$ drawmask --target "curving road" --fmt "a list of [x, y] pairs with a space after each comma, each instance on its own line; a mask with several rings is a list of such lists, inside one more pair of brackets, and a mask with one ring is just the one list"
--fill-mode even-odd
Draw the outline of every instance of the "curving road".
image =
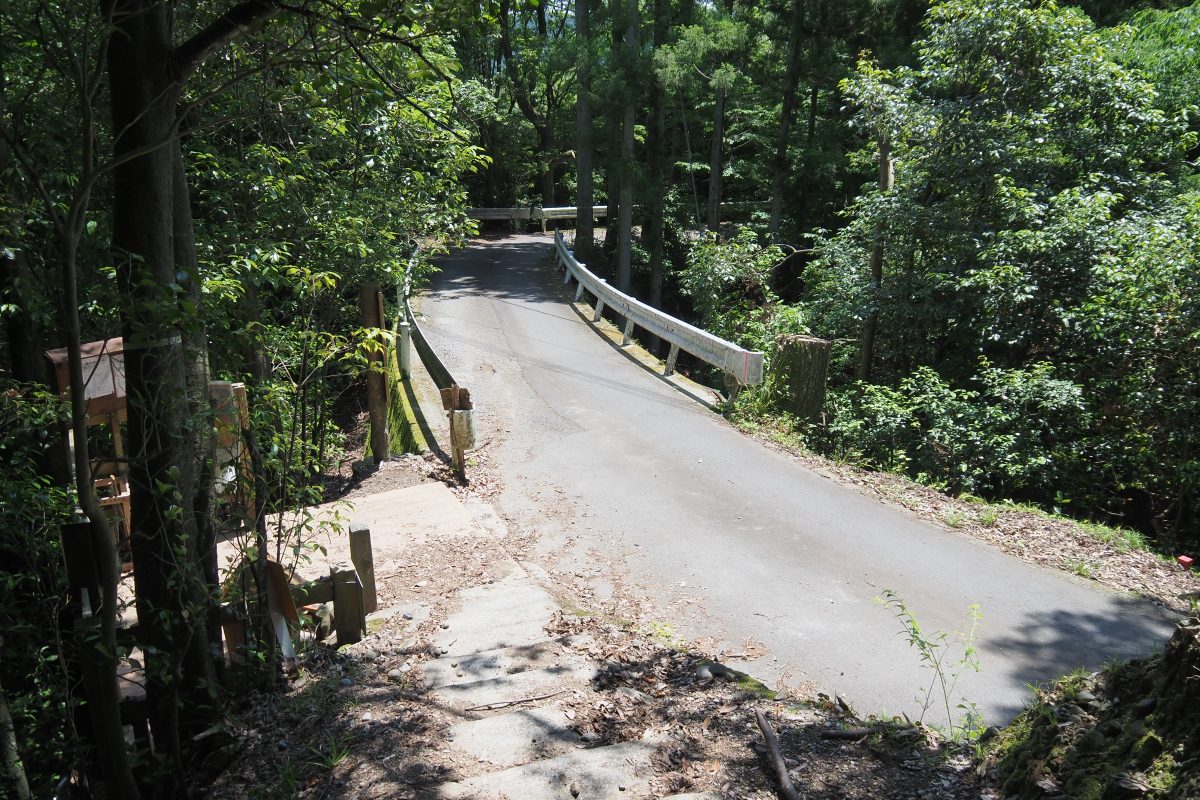
[[1109, 656], [1132, 657], [1162, 643], [1171, 630], [1171, 617], [1147, 603], [1114, 594], [1074, 577], [1029, 565], [958, 534], [923, 523], [819, 475], [742, 435], [718, 417], [621, 356], [574, 313], [551, 263], [551, 239], [542, 235], [481, 241], [444, 259], [431, 294], [422, 301], [427, 335], [459, 381], [471, 388], [477, 406], [479, 439], [505, 479], [497, 507], [519, 529], [537, 534], [542, 553], [558, 568], [590, 576], [598, 598], [614, 588], [595, 560], [619, 562], [666, 605], [683, 592], [698, 602], [671, 606], [671, 622], [686, 637], [713, 636], [735, 651], [747, 638], [763, 643], [769, 653], [747, 668], [759, 677], [812, 681], [821, 691], [842, 693], [860, 711], [916, 712], [915, 698], [929, 681], [890, 612], [874, 600], [887, 587], [902, 595], [927, 631], [961, 629], [968, 604], [980, 603], [984, 619], [978, 632], [982, 671], [963, 676], [957, 693], [975, 702], [990, 722], [1004, 722], [1018, 711], [1029, 693], [1025, 686], [1080, 666], [1099, 667]]

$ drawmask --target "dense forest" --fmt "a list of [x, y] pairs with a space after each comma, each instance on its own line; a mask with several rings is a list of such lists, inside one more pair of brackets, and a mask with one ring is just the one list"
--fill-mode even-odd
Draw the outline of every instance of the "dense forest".
[[[807, 333], [833, 342], [825, 408], [809, 419], [788, 416], [778, 382], [743, 391], [728, 411], [837, 459], [906, 474], [952, 493], [1012, 500], [1146, 533], [1163, 549], [1200, 544], [1200, 192], [1195, 161], [1200, 154], [1200, 4], [1096, 2], [1078, 8], [1028, 0], [850, 0], [695, 3], [691, 0], [395, 3], [11, 0], [0, 9], [0, 560], [0, 797], [47, 797], [97, 763], [113, 797], [178, 796], [220, 767], [224, 707], [249, 686], [271, 685], [276, 671], [257, 554], [251, 553], [257, 660], [235, 674], [219, 654], [219, 606], [244, 585], [218, 582], [212, 544], [223, 527], [260, 532], [265, 551], [267, 518], [315, 503], [346, 449], [337, 416], [352, 404], [389, 332], [363, 324], [360, 291], [380, 287], [394, 319], [396, 290], [422, 282], [434, 255], [473, 232], [467, 206], [607, 205], [604, 236], [580, 217], [575, 251], [624, 290], [773, 358], [785, 337]], [[253, 463], [249, 512], [217, 504], [210, 381], [242, 382], [251, 398], [242, 429]], [[144, 655], [154, 756], [136, 764], [125, 747], [111, 679], [119, 656], [135, 644]], [[121, 418], [93, 419], [85, 392], [87, 343], [122, 340], [126, 407]], [[133, 532], [122, 555], [95, 478], [113, 469], [127, 475]], [[62, 565], [68, 539], [95, 554], [97, 596], [73, 595]], [[117, 629], [119, 555], [135, 570], [137, 626]], [[43, 353], [62, 347], [66, 395]]]
[[1165, 547], [1198, 541], [1197, 359], [1197, 132], [1196, 38], [1200, 35], [1200, 8], [1099, 3], [1080, 8], [1029, 2], [922, 2], [590, 3], [584, 0], [512, 10], [457, 42], [466, 92], [477, 101], [478, 142], [493, 160], [466, 182], [477, 205], [609, 204], [602, 247], [582, 220], [575, 237], [576, 252], [644, 299], [769, 355], [788, 334], [811, 334], [833, 341], [829, 392], [823, 412], [810, 419], [785, 419], [778, 385], [740, 395], [734, 416], [769, 420], [813, 450], [870, 467], [901, 472], [950, 492], [1021, 501], [1149, 535]]

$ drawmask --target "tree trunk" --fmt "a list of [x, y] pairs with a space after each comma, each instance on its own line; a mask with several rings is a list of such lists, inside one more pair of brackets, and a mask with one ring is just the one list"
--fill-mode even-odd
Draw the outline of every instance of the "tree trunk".
[[[874, 357], [874, 346], [878, 323], [883, 266], [884, 227], [881, 219], [875, 223], [874, 238], [870, 259], [870, 280], [868, 292], [868, 301], [870, 305], [864, 325], [861, 360], [857, 377], [861, 382], [870, 380]], [[881, 133], [878, 138], [879, 154], [879, 189], [883, 192], [891, 191], [894, 179], [893, 165], [890, 152], [890, 141], [887, 135]]]
[[619, 218], [617, 272], [617, 289], [629, 294], [631, 286], [632, 228], [636, 97], [633, 87], [637, 83], [633, 75], [637, 54], [638, 0], [629, 0], [624, 40], [629, 73], [622, 119], [622, 140], [621, 145]]
[[722, 197], [722, 174], [723, 170], [722, 151], [727, 93], [725, 89], [718, 89], [714, 105], [713, 128], [710, 155], [710, 171], [707, 210], [707, 226], [710, 231], [719, 232], [720, 220], [720, 205]]
[[[113, 145], [116, 158], [131, 157], [113, 169], [113, 242], [121, 291], [130, 448], [129, 472], [132, 512], [131, 548], [134, 562], [137, 602], [154, 736], [160, 758], [168, 759], [178, 781], [182, 779], [185, 742], [220, 716], [206, 626], [209, 598], [200, 559], [195, 501], [197, 491], [194, 417], [188, 384], [189, 362], [184, 343], [190, 315], [181, 310], [180, 266], [176, 262], [176, 206], [176, 187], [185, 196], [187, 185], [177, 182], [179, 151], [174, 142], [175, 110], [180, 88], [170, 69], [170, 37], [166, 6], [149, 0], [123, 0], [117, 4], [108, 59], [113, 129], [121, 133]], [[180, 254], [191, 246], [181, 241]], [[190, 229], [190, 219], [178, 222]]]
[[575, 253], [578, 259], [586, 263], [589, 259], [594, 242], [594, 221], [591, 210], [594, 205], [593, 162], [594, 137], [590, 94], [591, 88], [591, 45], [590, 12], [587, 0], [575, 0], [576, 35], [578, 44], [577, 67], [577, 104], [576, 111], [577, 125], [576, 150], [577, 192], [576, 199], [577, 211], [575, 245]]
[[788, 153], [792, 127], [797, 106], [798, 86], [800, 71], [800, 40], [803, 28], [804, 8], [803, 0], [793, 0], [784, 93], [782, 103], [780, 125], [776, 143], [773, 174], [770, 217], [767, 237], [772, 238], [777, 235], [780, 226], [783, 202], [783, 195], [788, 171]]
[[[660, 80], [653, 78], [651, 98], [651, 111], [647, 135], [647, 160], [649, 184], [647, 203], [646, 241], [649, 253], [650, 279], [649, 304], [661, 310], [663, 298], [665, 218], [664, 214], [668, 172], [667, 143], [666, 94]], [[653, 46], [655, 50], [666, 44], [670, 29], [669, 6], [668, 0], [654, 0]], [[658, 338], [651, 336], [646, 343], [647, 349], [657, 350], [659, 346]]]
[[[0, 685], [0, 754], [2, 754], [8, 785], [12, 787], [16, 800], [31, 800], [32, 796], [20, 756], [19, 749], [12, 718], [3, 688]], [[3, 640], [0, 636], [0, 648], [3, 644]]]
[[780, 408], [801, 420], [813, 419], [820, 411], [824, 402], [831, 343], [827, 340], [806, 336], [789, 336], [778, 342], [776, 352], [768, 379], [769, 389], [772, 395], [778, 397]]

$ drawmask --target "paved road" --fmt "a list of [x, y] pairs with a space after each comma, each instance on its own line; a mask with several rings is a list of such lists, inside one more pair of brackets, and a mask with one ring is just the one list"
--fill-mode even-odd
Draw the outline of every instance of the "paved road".
[[[956, 533], [924, 523], [831, 481], [742, 435], [718, 417], [619, 355], [572, 311], [550, 261], [549, 237], [523, 236], [478, 243], [445, 259], [431, 295], [423, 302], [427, 334], [458, 380], [470, 387], [479, 411], [479, 439], [505, 479], [498, 507], [512, 522], [539, 535], [543, 553], [567, 570], [584, 571], [597, 557], [620, 562], [665, 602], [683, 591], [699, 602], [671, 608], [681, 634], [718, 636], [733, 651], [746, 639], [760, 641], [770, 652], [749, 670], [772, 679], [783, 673], [845, 695], [861, 711], [912, 712], [927, 675], [900, 634], [896, 617], [874, 600], [886, 588], [897, 590], [929, 632], [962, 627], [968, 604], [980, 603], [984, 619], [979, 631], [982, 671], [964, 676], [957, 693], [974, 701], [990, 721], [1006, 721], [1028, 697], [1026, 685], [1081, 666], [1099, 667], [1107, 657], [1139, 655], [1163, 641], [1171, 629], [1170, 617], [1145, 603], [1107, 592], [1074, 577], [1029, 565]], [[599, 575], [594, 583], [600, 596], [613, 587]]]

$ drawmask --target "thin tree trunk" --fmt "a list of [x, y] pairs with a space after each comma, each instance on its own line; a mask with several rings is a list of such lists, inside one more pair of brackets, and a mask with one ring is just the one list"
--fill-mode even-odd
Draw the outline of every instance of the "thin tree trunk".
[[74, 439], [74, 462], [77, 499], [90, 524], [92, 546], [98, 557], [97, 572], [102, 598], [89, 598], [98, 621], [99, 640], [85, 643], [85, 687], [95, 744], [106, 779], [114, 796], [136, 798], [141, 797], [127, 756], [120, 718], [120, 697], [117, 683], [116, 632], [119, 575], [118, 554], [115, 538], [97, 498], [92, 481], [86, 422], [85, 378], [83, 373], [78, 308], [76, 246], [81, 232], [68, 229], [64, 233], [62, 260], [64, 317], [67, 339], [72, 431]]
[[722, 197], [722, 182], [723, 162], [722, 158], [725, 112], [727, 93], [725, 89], [718, 89], [714, 105], [713, 128], [710, 153], [710, 171], [707, 207], [707, 226], [710, 231], [718, 232], [720, 224], [720, 205]]
[[[870, 380], [874, 357], [874, 349], [878, 323], [883, 267], [884, 226], [881, 219], [875, 223], [874, 238], [870, 259], [870, 282], [868, 292], [869, 309], [864, 325], [861, 360], [858, 372], [858, 378], [861, 382]], [[894, 172], [890, 149], [890, 141], [887, 135], [881, 133], [878, 138], [879, 154], [879, 189], [884, 192], [891, 190], [894, 182]]]
[[[211, 377], [207, 346], [207, 330], [203, 320], [203, 291], [196, 252], [190, 194], [182, 150], [179, 146], [173, 145], [167, 148], [173, 160], [172, 207], [173, 242], [177, 276], [187, 276], [181, 281], [192, 308], [191, 317], [184, 322], [182, 335], [186, 362], [186, 380], [190, 411], [196, 423], [192, 425], [191, 445], [196, 478], [193, 504], [197, 535], [197, 549], [207, 598], [216, 598], [219, 586], [216, 527], [213, 517], [215, 462], [215, 440], [212, 434], [209, 388]], [[209, 655], [214, 673], [223, 673], [224, 661], [221, 652], [222, 633], [219, 603], [208, 600], [205, 611], [206, 629], [210, 646]]]
[[792, 127], [797, 106], [798, 85], [800, 72], [800, 40], [803, 28], [804, 8], [803, 0], [793, 0], [784, 93], [781, 111], [780, 126], [776, 143], [773, 174], [770, 217], [767, 236], [773, 237], [779, 232], [783, 202], [783, 194], [788, 173], [788, 153]]
[[590, 12], [588, 0], [575, 0], [576, 35], [578, 44], [577, 67], [577, 105], [576, 110], [577, 126], [576, 149], [577, 193], [576, 198], [577, 212], [575, 246], [576, 256], [585, 263], [589, 260], [594, 242], [594, 220], [592, 214], [594, 203], [593, 164], [594, 136], [590, 93], [591, 89], [591, 41]]
[[[32, 796], [20, 755], [19, 747], [11, 714], [3, 687], [0, 684], [0, 751], [8, 781], [14, 792], [17, 800], [32, 800]], [[3, 637], [0, 637], [0, 649], [3, 645]]]
[[637, 0], [631, 0], [628, 4], [624, 43], [630, 73], [623, 110], [621, 154], [617, 278], [617, 286], [620, 291], [630, 293], [631, 283], [632, 230], [636, 99], [633, 87], [636, 82], [632, 73], [635, 67], [637, 44], [638, 10]]
[[[657, 77], [653, 81], [651, 97], [651, 111], [647, 141], [649, 188], [646, 230], [647, 247], [649, 252], [650, 281], [649, 302], [654, 308], [661, 308], [663, 299], [665, 220], [664, 216], [667, 172], [667, 149], [666, 92]], [[670, 6], [668, 0], [654, 0], [653, 46], [656, 50], [665, 44], [670, 28], [669, 10]], [[659, 344], [657, 337], [649, 337], [646, 344], [649, 349], [657, 351]]]

